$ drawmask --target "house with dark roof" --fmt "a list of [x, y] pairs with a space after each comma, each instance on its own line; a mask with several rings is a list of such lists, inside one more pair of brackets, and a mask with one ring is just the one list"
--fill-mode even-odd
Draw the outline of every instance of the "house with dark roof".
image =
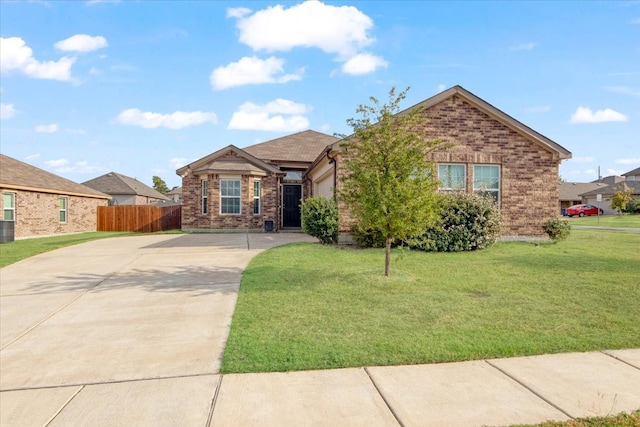
[[0, 154], [0, 190], [2, 194], [3, 226], [11, 226], [14, 239], [72, 233], [97, 231], [97, 206], [107, 206], [110, 196], [94, 189], [74, 182], [5, 155]]
[[175, 171], [182, 177], [182, 229], [194, 231], [233, 230], [272, 230], [301, 228], [300, 200], [307, 195], [303, 188], [303, 174], [327, 145], [335, 142], [339, 139], [313, 130], [308, 130], [243, 148], [230, 145], [191, 163]]
[[[631, 191], [632, 197], [635, 199], [640, 199], [640, 167], [637, 168], [623, 174], [621, 178], [614, 181], [610, 184], [602, 187], [581, 193], [582, 203], [595, 205], [599, 205], [603, 210], [605, 214], [613, 214], [618, 212], [610, 206], [613, 195], [619, 192]], [[601, 201], [597, 202], [599, 194], [601, 197]]]
[[[460, 86], [454, 86], [410, 108], [422, 108], [424, 124], [431, 137], [451, 143], [450, 147], [431, 152], [429, 159], [434, 161], [443, 191], [479, 192], [493, 198], [501, 210], [504, 236], [545, 236], [542, 226], [544, 219], [557, 217], [559, 192], [558, 171], [560, 161], [571, 158], [571, 153], [559, 144], [525, 125]], [[339, 138], [308, 130], [241, 149], [234, 146], [228, 146], [177, 170], [183, 182], [183, 230], [248, 230], [300, 228], [300, 199], [312, 196], [337, 197], [340, 217], [340, 235], [347, 238], [353, 223], [347, 208], [337, 196], [342, 184], [341, 179], [346, 173], [341, 157], [343, 153]]]
[[110, 205], [144, 205], [153, 204], [162, 201], [170, 201], [169, 197], [162, 194], [134, 178], [129, 177], [115, 172], [111, 172], [85, 182], [82, 184], [111, 196], [111, 201]]
[[[430, 139], [438, 139], [450, 144], [447, 148], [438, 149], [428, 154], [428, 159], [435, 163], [435, 169], [441, 184], [441, 191], [478, 192], [494, 199], [501, 212], [503, 237], [545, 237], [542, 224], [545, 220], [559, 216], [558, 204], [559, 194], [558, 172], [560, 161], [571, 158], [571, 153], [559, 144], [522, 123], [460, 86], [455, 86], [397, 114], [403, 114], [410, 110], [419, 108], [424, 118], [423, 126], [427, 131]], [[344, 167], [342, 141], [338, 141], [325, 149], [304, 175], [309, 184], [309, 195], [332, 197], [339, 194], [346, 171]], [[347, 239], [354, 219], [350, 217], [348, 209], [338, 198], [340, 237]]]
[[586, 183], [580, 182], [561, 182], [559, 186], [559, 195], [560, 209], [562, 210], [574, 205], [583, 203], [582, 194], [595, 190], [604, 189], [610, 185], [603, 182], [595, 181], [593, 182]]

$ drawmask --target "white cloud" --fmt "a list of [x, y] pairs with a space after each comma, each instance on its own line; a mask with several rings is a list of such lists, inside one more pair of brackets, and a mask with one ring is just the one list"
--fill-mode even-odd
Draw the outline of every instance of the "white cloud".
[[92, 36], [85, 34], [77, 34], [66, 39], [57, 42], [54, 46], [57, 50], [76, 52], [88, 52], [107, 47], [109, 42], [102, 36]]
[[47, 166], [55, 168], [66, 166], [70, 162], [66, 159], [59, 159], [55, 160], [49, 160], [44, 162]]
[[226, 16], [229, 18], [242, 18], [247, 15], [251, 13], [251, 9], [250, 9], [243, 7], [239, 7], [237, 8], [229, 8], [228, 7]]
[[55, 124], [44, 125], [40, 125], [36, 126], [35, 131], [39, 133], [53, 133], [57, 132], [58, 128], [58, 125], [54, 123]]
[[120, 0], [87, 0], [86, 3], [87, 6], [90, 6], [103, 3], [119, 3], [122, 1]]
[[614, 162], [618, 164], [631, 165], [640, 164], [640, 158], [625, 158], [623, 159], [619, 159]]
[[271, 57], [264, 60], [254, 57], [243, 57], [237, 62], [233, 62], [227, 65], [214, 69], [210, 76], [210, 80], [214, 89], [220, 90], [236, 86], [251, 84], [274, 83], [283, 83], [301, 79], [302, 70], [295, 74], [284, 74], [283, 66], [284, 60], [275, 57]]
[[377, 56], [367, 53], [360, 53], [347, 60], [343, 65], [342, 69], [344, 73], [352, 75], [361, 75], [370, 73], [381, 67], [387, 68], [388, 64], [382, 57]]
[[608, 108], [603, 110], [598, 110], [594, 112], [589, 108], [583, 107], [578, 107], [575, 113], [571, 117], [571, 123], [592, 123], [615, 122], [625, 122], [628, 120], [625, 115]]
[[637, 19], [634, 19], [630, 22], [633, 24], [639, 24], [640, 26], [640, 18], [635, 18]]
[[165, 127], [171, 129], [179, 129], [190, 126], [200, 125], [206, 123], [217, 123], [217, 117], [215, 113], [198, 111], [190, 112], [177, 111], [170, 114], [165, 114], [150, 112], [143, 112], [136, 108], [124, 110], [117, 116], [116, 121], [122, 124], [138, 126], [145, 128], [150, 128]]
[[528, 43], [522, 43], [511, 47], [511, 50], [519, 51], [524, 50], [530, 50], [534, 49], [537, 45], [536, 43], [530, 42]]
[[436, 89], [437, 89], [438, 94], [439, 92], [443, 92], [446, 88], [447, 87], [443, 84], [438, 84]]
[[174, 169], [178, 169], [181, 167], [186, 165], [187, 163], [187, 159], [185, 158], [179, 158], [175, 157], [170, 159], [169, 162]]
[[2, 104], [4, 103], [0, 104], [0, 119], [9, 119], [15, 116], [16, 111], [13, 104]]
[[26, 160], [31, 161], [36, 159], [40, 157], [40, 154], [36, 153], [37, 154], [33, 154], [26, 157]]
[[388, 65], [382, 58], [362, 51], [375, 42], [375, 38], [369, 34], [374, 25], [371, 18], [353, 6], [336, 6], [324, 4], [320, 1], [307, 1], [287, 8], [281, 5], [272, 6], [254, 13], [246, 8], [227, 8], [227, 16], [238, 19], [236, 25], [240, 32], [239, 40], [256, 51], [264, 50], [268, 52], [287, 51], [297, 47], [308, 48], [317, 48], [328, 54], [334, 54], [339, 62], [347, 62], [343, 67], [344, 72], [350, 74], [363, 74], [373, 72], [379, 67]]
[[620, 169], [607, 168], [604, 172], [604, 176], [610, 176], [612, 175], [619, 176], [626, 172], [626, 171]]
[[228, 129], [249, 130], [275, 131], [280, 132], [293, 132], [308, 129], [309, 125], [309, 120], [303, 114], [307, 113], [310, 109], [308, 106], [283, 99], [277, 99], [262, 106], [249, 102], [242, 104], [237, 111], [233, 113]]
[[3, 74], [8, 74], [15, 71], [33, 78], [66, 81], [71, 80], [71, 67], [77, 59], [75, 58], [62, 57], [57, 61], [39, 61], [34, 58], [32, 49], [26, 45], [23, 39], [16, 37], [0, 38], [0, 72]]
[[568, 161], [578, 163], [591, 163], [596, 161], [596, 158], [592, 156], [586, 156], [584, 157], [574, 157], [568, 160]]
[[606, 89], [612, 92], [639, 97], [640, 97], [640, 89], [630, 88], [632, 87], [616, 86], [609, 86], [611, 87], [606, 87]]
[[105, 167], [98, 164], [91, 164], [87, 161], [79, 161], [72, 164], [65, 160], [66, 163], [63, 164], [58, 167], [54, 166], [52, 167], [56, 167], [55, 172], [58, 173], [89, 174], [95, 174], [108, 171]]
[[237, 26], [240, 31], [240, 41], [256, 50], [277, 51], [287, 51], [295, 47], [317, 47], [327, 53], [336, 53], [345, 58], [352, 56], [362, 48], [374, 42], [374, 38], [370, 37], [367, 33], [373, 26], [372, 20], [353, 6], [336, 6], [326, 5], [319, 1], [307, 1], [287, 9], [280, 5], [273, 6], [256, 12], [248, 17], [248, 10], [241, 14], [236, 12], [238, 20]]

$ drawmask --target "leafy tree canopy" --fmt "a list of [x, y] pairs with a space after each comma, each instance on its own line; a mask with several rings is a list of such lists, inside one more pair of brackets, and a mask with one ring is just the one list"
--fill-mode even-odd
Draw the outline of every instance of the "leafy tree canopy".
[[158, 176], [153, 176], [152, 179], [153, 183], [153, 187], [154, 189], [162, 194], [166, 194], [170, 191], [169, 190], [164, 180]]
[[426, 154], [445, 144], [439, 140], [429, 140], [424, 124], [425, 120], [422, 108], [415, 108], [400, 113], [400, 104], [405, 98], [409, 88], [397, 94], [393, 87], [389, 92], [389, 102], [381, 105], [375, 97], [370, 98], [372, 105], [360, 105], [356, 111], [361, 117], [347, 120], [354, 133], [344, 141], [344, 162], [347, 173], [343, 178], [343, 187], [339, 194], [350, 210], [351, 215], [358, 220], [357, 226], [367, 230], [379, 230], [386, 240], [385, 275], [390, 275], [390, 250], [393, 239], [411, 241], [424, 234], [425, 228], [438, 219], [437, 194], [438, 181], [432, 162], [426, 160]]

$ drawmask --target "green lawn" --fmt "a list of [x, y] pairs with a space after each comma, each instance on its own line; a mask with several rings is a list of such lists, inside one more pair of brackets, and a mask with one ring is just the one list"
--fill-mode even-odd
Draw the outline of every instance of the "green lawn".
[[384, 250], [345, 249], [317, 244], [297, 244], [274, 248], [255, 257], [244, 273], [222, 366], [222, 372], [260, 372], [455, 361], [563, 352], [640, 347], [640, 336], [637, 332], [640, 316], [640, 234], [585, 230], [573, 230], [569, 240], [557, 244], [545, 243], [502, 242], [484, 251], [465, 253], [394, 252], [391, 278], [383, 277]]
[[[68, 246], [104, 238], [123, 236], [141, 235], [140, 233], [126, 232], [88, 232], [84, 233], [62, 235], [40, 238], [34, 238], [17, 240], [13, 242], [0, 244], [0, 268], [38, 254]], [[181, 232], [177, 230], [174, 232]]]
[[611, 227], [634, 228], [640, 228], [640, 215], [604, 215], [599, 217], [593, 216], [579, 218], [581, 217], [564, 218], [569, 220], [570, 224], [578, 226], [582, 225], [587, 226], [604, 226]]
[[636, 427], [640, 426], [640, 411], [636, 411], [631, 413], [625, 413], [614, 416], [604, 417], [594, 417], [584, 418], [561, 422], [554, 421], [550, 421], [539, 424], [528, 426], [523, 425], [518, 427]]

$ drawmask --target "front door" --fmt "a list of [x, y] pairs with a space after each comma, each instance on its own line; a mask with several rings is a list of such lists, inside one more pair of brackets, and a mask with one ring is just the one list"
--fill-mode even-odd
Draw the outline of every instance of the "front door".
[[300, 204], [302, 193], [302, 189], [301, 185], [285, 185], [283, 187], [283, 222], [282, 226], [286, 228], [297, 228], [301, 227], [301, 219]]

